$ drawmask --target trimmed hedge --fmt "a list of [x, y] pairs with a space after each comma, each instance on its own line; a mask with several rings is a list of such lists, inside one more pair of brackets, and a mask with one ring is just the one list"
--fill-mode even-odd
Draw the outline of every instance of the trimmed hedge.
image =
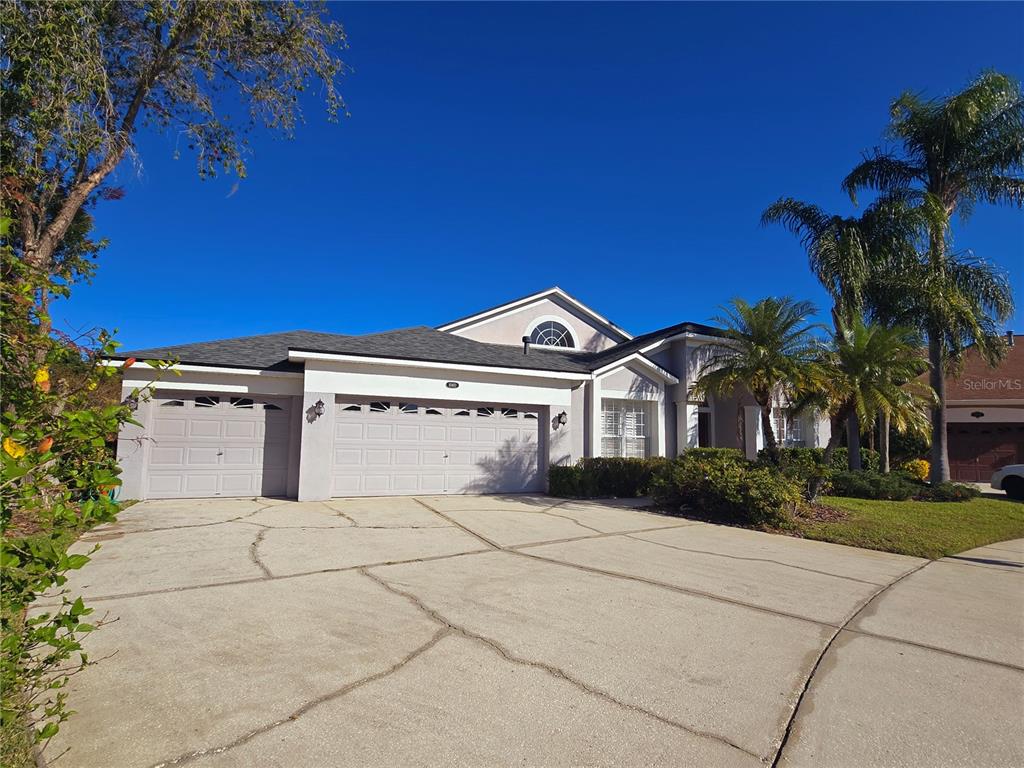
[[921, 501], [942, 502], [967, 501], [976, 498], [981, 495], [981, 491], [975, 486], [953, 482], [946, 482], [933, 486], [927, 486], [920, 491], [917, 497]]
[[549, 469], [549, 495], [563, 498], [607, 498], [611, 497], [628, 498], [648, 495], [653, 474], [669, 460], [659, 456], [644, 459], [602, 457], [582, 459], [572, 466], [554, 466]]
[[790, 524], [792, 512], [802, 502], [799, 484], [774, 469], [757, 465], [746, 460], [742, 453], [735, 449], [690, 449], [682, 456], [667, 463], [654, 477], [651, 490], [655, 502], [673, 510], [685, 506], [711, 519], [762, 527], [785, 527]]
[[886, 474], [863, 470], [861, 471], [846, 471], [837, 473], [831, 477], [832, 494], [838, 496], [882, 500], [907, 500], [921, 493], [922, 486], [905, 473], [897, 472]]
[[978, 497], [981, 493], [976, 487], [960, 483], [948, 482], [932, 486], [923, 483], [907, 472], [899, 471], [888, 474], [867, 471], [851, 472], [850, 471], [835, 474], [832, 479], [832, 495], [866, 499], [903, 501], [913, 498], [920, 501], [941, 502], [953, 502], [966, 501]]

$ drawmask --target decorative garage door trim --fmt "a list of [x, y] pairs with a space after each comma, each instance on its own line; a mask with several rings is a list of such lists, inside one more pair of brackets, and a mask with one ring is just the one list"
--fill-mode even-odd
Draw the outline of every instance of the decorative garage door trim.
[[286, 493], [290, 453], [290, 399], [219, 393], [183, 394], [156, 398], [152, 405], [152, 442], [149, 449], [145, 480], [146, 498], [180, 498], [282, 496]]
[[522, 409], [515, 406], [474, 403], [425, 404], [393, 400], [339, 399], [336, 404], [335, 430], [332, 461], [332, 496], [535, 492], [542, 489], [538, 458], [539, 412], [535, 409]]

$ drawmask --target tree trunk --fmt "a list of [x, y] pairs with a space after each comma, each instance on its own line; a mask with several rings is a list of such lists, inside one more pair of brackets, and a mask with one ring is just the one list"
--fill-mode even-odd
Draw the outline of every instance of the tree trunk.
[[878, 447], [880, 454], [880, 469], [882, 473], [886, 474], [890, 472], [890, 442], [889, 438], [890, 426], [890, 422], [888, 413], [882, 412], [879, 416], [879, 436]]
[[[933, 485], [950, 481], [947, 438], [945, 383], [945, 359], [942, 328], [931, 322], [928, 329], [928, 349], [931, 368], [929, 376], [931, 386], [937, 396], [938, 401], [931, 414], [932, 438], [930, 473], [930, 480]], [[940, 278], [944, 273], [945, 227], [932, 226], [930, 234], [930, 251], [931, 267]], [[947, 216], [952, 213], [947, 206]]]
[[846, 420], [842, 413], [838, 413], [831, 421], [831, 435], [823, 453], [822, 464], [822, 472], [812, 478], [808, 486], [808, 499], [812, 501], [816, 499], [825, 481], [825, 473], [831, 465], [832, 458], [841, 439], [843, 422]]
[[848, 455], [848, 469], [852, 471], [862, 470], [862, 465], [860, 449], [860, 428], [859, 419], [856, 412], [851, 412], [846, 421], [847, 433]]
[[766, 405], [759, 402], [761, 414], [762, 431], [764, 436], [766, 451], [772, 463], [776, 466], [780, 466], [780, 454], [772, 423], [771, 412], [771, 401], [769, 400]]
[[944, 358], [941, 334], [932, 332], [929, 336], [929, 360], [931, 364], [930, 383], [938, 398], [938, 402], [931, 412], [932, 432], [931, 460], [930, 469], [930, 481], [933, 485], [950, 481], [947, 438], [947, 416], [945, 406], [945, 391]]

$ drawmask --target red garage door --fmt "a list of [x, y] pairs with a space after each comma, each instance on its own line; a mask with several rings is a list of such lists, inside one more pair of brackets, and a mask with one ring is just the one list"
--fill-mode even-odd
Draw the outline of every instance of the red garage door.
[[950, 467], [952, 479], [958, 481], [987, 483], [995, 470], [1008, 464], [1024, 463], [1024, 423], [954, 423], [948, 425]]

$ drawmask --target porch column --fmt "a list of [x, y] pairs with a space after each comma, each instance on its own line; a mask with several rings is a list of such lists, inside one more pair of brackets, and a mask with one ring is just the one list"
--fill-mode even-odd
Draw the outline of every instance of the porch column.
[[760, 418], [761, 416], [761, 410], [759, 406], [749, 406], [744, 406], [744, 449], [747, 460], [756, 460], [758, 451], [762, 446], [762, 439]]
[[699, 447], [699, 406], [694, 403], [687, 402], [683, 406], [685, 412], [686, 426], [686, 430], [684, 434], [685, 439], [684, 444], [687, 448]]
[[[332, 484], [331, 473], [335, 415], [335, 394], [328, 392], [305, 392], [302, 399], [301, 426], [298, 496], [298, 501], [317, 501], [326, 500], [331, 497]], [[322, 400], [324, 407], [324, 415], [317, 417], [314, 411], [316, 402]]]
[[655, 456], [667, 456], [667, 412], [666, 401], [667, 397], [666, 388], [663, 383], [659, 390], [659, 396], [656, 403], [657, 423], [657, 443]]
[[601, 457], [601, 449], [602, 419], [601, 385], [599, 379], [592, 379], [587, 385], [589, 396], [589, 431], [586, 457]]

